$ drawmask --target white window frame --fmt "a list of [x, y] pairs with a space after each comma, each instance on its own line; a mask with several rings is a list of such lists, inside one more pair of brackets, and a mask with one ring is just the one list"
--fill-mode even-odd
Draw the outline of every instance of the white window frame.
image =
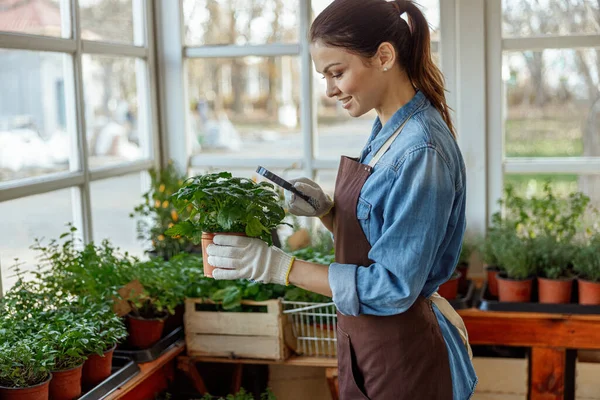
[[[63, 26], [69, 26], [70, 38], [59, 38], [18, 33], [0, 32], [0, 48], [9, 49], [53, 52], [71, 55], [72, 65], [67, 66], [74, 74], [65, 81], [74, 83], [73, 90], [65, 90], [67, 112], [73, 114], [75, 127], [76, 136], [72, 138], [73, 143], [72, 158], [78, 160], [80, 166], [76, 170], [62, 173], [49, 174], [30, 178], [0, 182], [0, 202], [8, 201], [69, 188], [78, 189], [73, 191], [73, 214], [74, 224], [82, 234], [85, 243], [93, 242], [90, 184], [94, 181], [145, 171], [160, 166], [159, 150], [157, 89], [155, 68], [156, 60], [153, 30], [154, 24], [154, 0], [133, 0], [134, 36], [134, 44], [120, 44], [85, 40], [81, 39], [81, 23], [78, 0], [62, 0], [61, 10], [69, 9], [69, 20], [64, 20], [65, 14], [63, 11]], [[145, 68], [136, 67], [138, 99], [140, 103], [140, 127], [147, 127], [150, 140], [142, 144], [144, 154], [147, 158], [139, 161], [124, 163], [99, 169], [90, 170], [87, 150], [88, 146], [85, 131], [85, 121], [82, 67], [82, 58], [84, 54], [130, 57], [143, 60]]]
[[501, 197], [503, 186], [503, 177], [505, 173], [516, 174], [544, 174], [548, 173], [563, 174], [567, 173], [580, 175], [595, 174], [600, 174], [600, 157], [542, 157], [530, 158], [504, 157], [504, 112], [505, 96], [502, 78], [502, 56], [504, 51], [517, 51], [555, 49], [600, 48], [600, 35], [582, 35], [576, 34], [565, 36], [557, 36], [551, 35], [535, 37], [507, 38], [502, 37], [502, 0], [487, 0], [486, 8], [488, 80], [487, 84], [488, 92], [487, 98], [488, 106], [488, 133], [490, 139], [488, 143], [488, 176], [490, 183], [488, 202], [491, 209], [497, 209], [496, 201]]

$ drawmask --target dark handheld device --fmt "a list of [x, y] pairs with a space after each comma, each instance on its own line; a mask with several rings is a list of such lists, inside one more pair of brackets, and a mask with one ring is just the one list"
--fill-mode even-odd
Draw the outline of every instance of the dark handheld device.
[[263, 167], [258, 166], [256, 172], [284, 189], [289, 191], [306, 201], [312, 206], [316, 209], [318, 208], [317, 200], [303, 193], [294, 187], [291, 183], [287, 181]]

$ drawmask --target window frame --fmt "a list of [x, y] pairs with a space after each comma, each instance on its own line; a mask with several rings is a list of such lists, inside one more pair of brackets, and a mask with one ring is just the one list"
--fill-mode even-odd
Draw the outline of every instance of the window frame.
[[[79, 196], [74, 196], [73, 213], [74, 224], [82, 234], [85, 244], [93, 241], [93, 223], [91, 213], [90, 182], [111, 178], [148, 170], [159, 166], [160, 156], [158, 129], [158, 107], [156, 73], [156, 58], [154, 40], [154, 0], [132, 0], [134, 31], [134, 44], [126, 44], [85, 40], [81, 39], [81, 22], [79, 0], [61, 0], [61, 8], [63, 19], [68, 13], [70, 38], [62, 38], [10, 32], [0, 32], [0, 48], [5, 49], [61, 53], [71, 57], [72, 64], [67, 66], [73, 74], [65, 79], [65, 92], [67, 115], [72, 112], [75, 120], [66, 122], [75, 124], [75, 135], [71, 139], [76, 141], [76, 151], [72, 156], [79, 164], [77, 170], [65, 172], [48, 174], [29, 178], [0, 182], [0, 202], [7, 201], [69, 188], [78, 188]], [[120, 163], [116, 165], [91, 170], [89, 166], [88, 146], [85, 128], [85, 110], [82, 68], [82, 57], [86, 54], [125, 57], [130, 57], [144, 62], [145, 68], [136, 70], [144, 75], [137, 83], [144, 83], [137, 88], [137, 97], [140, 104], [140, 125], [147, 127], [148, 141], [143, 149], [146, 158], [138, 161]], [[62, 26], [68, 22], [63, 20]]]
[[562, 174], [566, 173], [579, 175], [600, 174], [600, 157], [506, 157], [504, 150], [505, 141], [504, 116], [504, 110], [506, 95], [502, 79], [503, 53], [507, 51], [520, 51], [554, 49], [600, 48], [600, 34], [590, 35], [573, 34], [561, 35], [551, 35], [524, 37], [503, 37], [502, 26], [502, 0], [488, 0], [486, 4], [486, 23], [488, 74], [487, 90], [488, 134], [488, 174], [489, 180], [488, 203], [491, 210], [498, 210], [497, 199], [501, 198], [504, 182], [504, 174], [544, 174], [551, 173]]

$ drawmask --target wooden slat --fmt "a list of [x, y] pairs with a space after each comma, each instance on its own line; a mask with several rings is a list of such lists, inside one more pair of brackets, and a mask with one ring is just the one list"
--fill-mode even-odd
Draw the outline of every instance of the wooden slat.
[[196, 334], [186, 338], [186, 342], [188, 347], [188, 354], [192, 356], [210, 355], [218, 357], [274, 359], [277, 360], [285, 357], [280, 352], [280, 345], [278, 337], [257, 336], [235, 336], [213, 335], [202, 335]]
[[192, 318], [185, 317], [185, 330], [186, 334], [190, 334], [194, 333], [201, 334], [220, 334], [233, 335], [256, 336], [278, 336], [280, 327], [279, 318], [279, 314], [269, 313], [250, 313], [206, 312], [195, 312]]
[[465, 310], [460, 312], [468, 331], [470, 344], [485, 344], [532, 347], [536, 346], [549, 347], [600, 349], [600, 316], [576, 315], [563, 315], [528, 313], [483, 312], [476, 310]]
[[531, 356], [531, 369], [530, 400], [563, 400], [565, 397], [565, 378], [566, 350], [558, 348], [547, 348], [537, 347], [532, 349]]
[[187, 359], [190, 358], [197, 362], [237, 363], [246, 364], [273, 364], [291, 366], [320, 367], [330, 367], [337, 368], [337, 358], [314, 357], [292, 356], [285, 360], [265, 360], [245, 358], [238, 358], [234, 359], [200, 355], [202, 356], [180, 356], [179, 358]]

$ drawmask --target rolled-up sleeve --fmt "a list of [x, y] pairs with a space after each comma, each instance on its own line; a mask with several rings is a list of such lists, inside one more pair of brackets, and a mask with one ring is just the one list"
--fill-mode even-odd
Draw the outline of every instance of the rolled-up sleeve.
[[386, 194], [375, 200], [383, 202], [383, 223], [380, 236], [374, 242], [368, 256], [374, 263], [369, 266], [363, 266], [334, 263], [329, 266], [329, 281], [335, 304], [342, 314], [355, 316], [360, 314], [383, 315], [391, 315], [406, 311], [414, 302], [423, 289], [438, 253], [442, 251], [455, 196], [455, 186], [448, 166], [443, 158], [433, 146], [424, 144], [407, 152], [396, 171]]

